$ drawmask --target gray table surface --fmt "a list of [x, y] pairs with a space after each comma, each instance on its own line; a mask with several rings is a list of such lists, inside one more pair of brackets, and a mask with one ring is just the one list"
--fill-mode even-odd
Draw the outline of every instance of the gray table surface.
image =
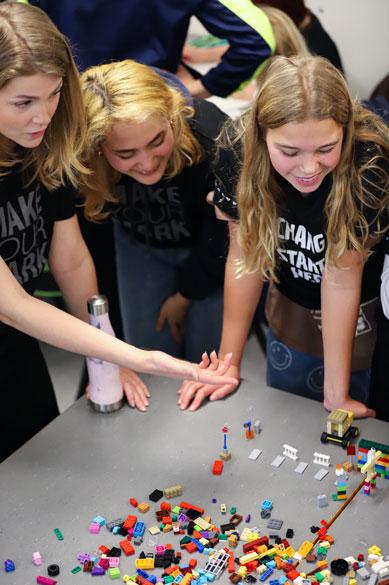
[[[89, 535], [88, 526], [94, 515], [101, 515], [108, 520], [134, 513], [149, 526], [156, 524], [154, 511], [159, 505], [151, 503], [151, 510], [143, 516], [128, 504], [129, 497], [148, 502], [148, 495], [156, 488], [162, 489], [179, 483], [184, 487], [183, 496], [169, 500], [175, 506], [183, 499], [204, 508], [217, 525], [229, 520], [220, 514], [220, 503], [235, 507], [244, 516], [251, 514], [252, 522], [240, 526], [258, 526], [265, 535], [267, 522], [259, 517], [260, 504], [263, 499], [272, 499], [274, 506], [272, 517], [285, 521], [280, 533], [283, 538], [287, 528], [295, 529], [295, 537], [289, 541], [297, 549], [304, 540], [313, 538], [309, 528], [324, 518], [329, 519], [341, 504], [331, 501], [331, 495], [335, 490], [335, 464], [347, 460], [345, 451], [336, 445], [321, 445], [320, 440], [327, 414], [321, 404], [272, 389], [258, 387], [254, 380], [245, 381], [238, 392], [226, 400], [208, 404], [195, 413], [179, 411], [176, 405], [176, 382], [166, 379], [148, 378], [152, 396], [148, 412], [144, 414], [125, 407], [115, 414], [103, 415], [93, 412], [82, 398], [0, 466], [0, 537], [1, 565], [7, 557], [16, 561], [16, 572], [7, 574], [0, 566], [0, 584], [25, 585], [35, 583], [37, 574], [46, 575], [47, 564], [58, 563], [62, 568], [57, 582], [67, 584], [84, 582], [92, 577], [86, 574], [71, 575], [70, 570], [76, 565], [78, 552], [94, 552], [100, 544], [117, 545], [120, 539], [103, 528], [99, 535]], [[367, 553], [367, 547], [377, 543], [389, 555], [389, 482], [379, 478], [377, 491], [370, 498], [359, 493], [329, 531], [336, 538], [328, 559]], [[356, 422], [362, 438], [389, 443], [389, 424], [369, 419]], [[211, 472], [214, 459], [219, 457], [223, 444], [222, 425], [228, 425], [232, 460], [225, 464], [222, 476], [214, 476]], [[271, 462], [282, 453], [284, 442], [298, 448], [299, 460], [310, 464], [302, 475], [293, 472], [298, 462], [286, 459], [279, 468], [272, 467]], [[321, 467], [312, 463], [314, 451], [330, 454], [332, 460], [329, 474], [320, 482], [312, 477]], [[262, 426], [261, 434], [249, 442], [244, 435], [243, 422], [260, 418]], [[134, 574], [134, 557], [122, 558], [121, 573]], [[34, 551], [41, 551], [44, 564], [40, 569], [31, 564], [31, 556]], [[330, 501], [328, 508], [318, 509], [316, 498], [325, 493]], [[349, 494], [362, 477], [355, 471], [349, 478]], [[159, 542], [178, 543], [178, 537], [172, 534], [159, 536]], [[262, 449], [262, 455], [254, 462], [247, 458], [253, 448]], [[55, 526], [63, 532], [64, 540], [59, 543], [53, 533]], [[147, 531], [144, 543], [140, 550], [151, 550]], [[229, 583], [226, 573], [219, 582]], [[241, 554], [241, 545], [235, 550]]]

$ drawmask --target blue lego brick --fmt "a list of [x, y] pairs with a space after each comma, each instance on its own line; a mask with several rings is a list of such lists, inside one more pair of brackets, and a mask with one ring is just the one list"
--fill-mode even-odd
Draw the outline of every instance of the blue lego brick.
[[139, 536], [143, 536], [145, 531], [145, 529], [146, 527], [144, 522], [139, 521], [135, 523], [133, 534], [134, 537]]
[[260, 579], [261, 582], [263, 582], [273, 573], [273, 569], [269, 568], [265, 570], [265, 572], [261, 574]]

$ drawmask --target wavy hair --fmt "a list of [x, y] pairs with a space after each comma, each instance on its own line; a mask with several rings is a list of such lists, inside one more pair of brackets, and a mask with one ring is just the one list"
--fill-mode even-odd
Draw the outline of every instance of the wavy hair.
[[95, 221], [102, 219], [109, 214], [103, 210], [105, 202], [115, 202], [114, 186], [121, 174], [111, 167], [99, 150], [113, 124], [120, 121], [138, 124], [156, 116], [170, 122], [175, 143], [166, 170], [166, 175], [169, 179], [180, 173], [185, 167], [199, 163], [203, 156], [203, 152], [188, 123], [189, 118], [193, 116], [194, 110], [188, 106], [183, 95], [177, 90], [170, 86], [151, 68], [131, 60], [123, 60], [90, 68], [83, 73], [81, 80], [87, 119], [87, 132], [85, 162], [92, 172], [81, 180], [80, 188], [85, 200], [85, 214], [88, 219]]
[[[268, 16], [276, 42], [274, 56], [281, 55], [288, 57], [299, 54], [300, 55], [309, 56], [310, 53], [304, 38], [291, 18], [284, 11], [270, 5], [265, 4], [261, 4], [260, 9]], [[261, 81], [261, 74], [258, 78], [259, 84]]]
[[[353, 250], [365, 255], [368, 237], [381, 234], [380, 216], [388, 207], [388, 176], [387, 171], [388, 133], [386, 125], [375, 115], [353, 101], [343, 76], [329, 61], [320, 57], [279, 57], [272, 58], [263, 74], [258, 95], [250, 111], [242, 120], [234, 140], [242, 138], [243, 160], [237, 190], [238, 205], [240, 216], [238, 238], [242, 252], [238, 273], [243, 274], [258, 271], [264, 279], [276, 280], [277, 250], [280, 244], [278, 208], [282, 201], [282, 195], [275, 179], [275, 173], [271, 164], [265, 139], [267, 130], [277, 128], [292, 122], [300, 123], [308, 119], [332, 119], [343, 128], [343, 139], [340, 159], [333, 173], [333, 183], [325, 205], [327, 247], [326, 254], [326, 266], [339, 266], [340, 259], [346, 251]], [[357, 143], [366, 144], [364, 160], [355, 154]], [[369, 222], [365, 216], [366, 209], [374, 219]]]
[[83, 166], [80, 159], [83, 149], [83, 141], [85, 133], [84, 112], [78, 72], [72, 57], [69, 45], [65, 38], [42, 10], [36, 7], [13, 1], [0, 3], [0, 90], [9, 82], [19, 76], [28, 76], [36, 74], [54, 75], [62, 78], [63, 84], [57, 109], [45, 133], [44, 140], [34, 149], [15, 149], [15, 144], [3, 136], [0, 145], [0, 166], [2, 173], [19, 162], [23, 171], [27, 171], [31, 181], [37, 178], [50, 190], [57, 188], [67, 180], [76, 186], [78, 173], [87, 171]]

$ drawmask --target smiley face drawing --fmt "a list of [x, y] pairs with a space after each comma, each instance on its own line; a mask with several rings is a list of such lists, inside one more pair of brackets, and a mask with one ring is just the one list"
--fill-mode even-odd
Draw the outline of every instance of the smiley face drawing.
[[270, 350], [268, 353], [268, 358], [270, 363], [276, 370], [280, 371], [285, 370], [291, 365], [292, 361], [292, 356], [291, 352], [288, 347], [281, 343], [277, 341], [272, 341], [270, 344]]

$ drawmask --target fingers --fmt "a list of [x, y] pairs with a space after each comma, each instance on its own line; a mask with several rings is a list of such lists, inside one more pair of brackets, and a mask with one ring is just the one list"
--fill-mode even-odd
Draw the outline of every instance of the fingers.
[[160, 312], [157, 320], [155, 328], [157, 332], [160, 332], [162, 329], [164, 325], [166, 318], [166, 316], [161, 312]]
[[183, 410], [188, 409], [192, 411], [197, 409], [201, 404], [206, 397], [212, 392], [213, 386], [197, 383], [191, 382], [187, 382], [180, 395], [178, 402], [179, 407]]
[[171, 334], [176, 343], [181, 344], [183, 335], [181, 330], [178, 324], [172, 320], [168, 320], [168, 323]]
[[[219, 372], [216, 374], [208, 369], [206, 370], [202, 370], [198, 367], [196, 381], [198, 382], [202, 382], [206, 384], [219, 385], [229, 384], [236, 385], [239, 383], [238, 379], [231, 376], [224, 376], [223, 373], [227, 368], [220, 373]], [[192, 379], [195, 376], [191, 376]]]
[[215, 390], [212, 393], [209, 397], [210, 402], [211, 401], [215, 401], [223, 398], [234, 391], [237, 387], [237, 385], [226, 384], [226, 385], [219, 387]]
[[186, 409], [196, 393], [203, 385], [200, 383], [191, 382], [187, 382], [182, 385], [182, 390], [181, 390], [177, 404], [182, 410]]
[[202, 355], [200, 365], [199, 363], [200, 368], [205, 369], [209, 366], [210, 360], [207, 353], [205, 351]]

